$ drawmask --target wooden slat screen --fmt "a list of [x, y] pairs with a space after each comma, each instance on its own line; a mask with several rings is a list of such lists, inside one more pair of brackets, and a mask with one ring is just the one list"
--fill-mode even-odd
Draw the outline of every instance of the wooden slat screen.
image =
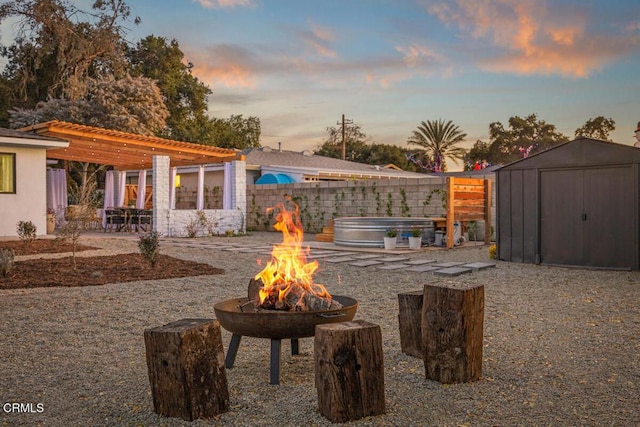
[[[457, 221], [465, 221], [485, 220], [485, 244], [489, 244], [491, 235], [491, 201], [492, 193], [490, 180], [484, 179], [463, 178], [447, 177], [447, 233], [453, 234], [453, 224]], [[454, 244], [453, 236], [447, 239], [447, 248], [452, 248]]]

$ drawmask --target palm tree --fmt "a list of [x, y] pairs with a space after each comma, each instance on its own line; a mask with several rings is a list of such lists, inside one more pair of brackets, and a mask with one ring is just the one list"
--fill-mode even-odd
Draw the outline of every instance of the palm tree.
[[447, 172], [446, 162], [445, 158], [449, 158], [458, 164], [458, 160], [462, 160], [467, 151], [464, 148], [455, 146], [466, 139], [467, 134], [463, 132], [450, 120], [445, 123], [442, 119], [435, 121], [422, 121], [417, 130], [413, 130], [413, 134], [407, 141], [408, 144], [414, 144], [423, 147], [426, 154], [435, 161], [441, 159], [441, 171]]

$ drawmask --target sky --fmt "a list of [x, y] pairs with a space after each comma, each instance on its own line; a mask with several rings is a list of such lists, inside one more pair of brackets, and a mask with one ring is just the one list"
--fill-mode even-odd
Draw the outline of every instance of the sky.
[[338, 126], [342, 115], [358, 124], [373, 142], [407, 147], [407, 140], [422, 121], [449, 119], [468, 135], [462, 146], [469, 149], [477, 139], [488, 141], [489, 123], [500, 122], [507, 128], [509, 117], [535, 114], [570, 138], [588, 119], [600, 116], [615, 119], [616, 129], [611, 135], [614, 142], [633, 145], [636, 125], [640, 120], [640, 1], [634, 0], [213, 0], [127, 0], [133, 14], [142, 18], [139, 26], [129, 25], [128, 39], [133, 42], [151, 34], [177, 40], [187, 60], [194, 64], [193, 74], [212, 89], [208, 110], [214, 117], [257, 116], [262, 123], [261, 145], [299, 151], [316, 148], [326, 140], [328, 126]]

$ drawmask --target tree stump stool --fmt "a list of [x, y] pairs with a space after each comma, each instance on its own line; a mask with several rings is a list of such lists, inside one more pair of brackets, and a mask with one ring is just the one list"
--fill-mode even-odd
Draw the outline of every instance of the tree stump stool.
[[471, 286], [464, 288], [451, 288], [434, 285], [425, 285], [422, 314], [422, 328], [424, 352], [424, 363], [427, 379], [438, 381], [442, 383], [454, 383], [474, 381], [480, 379], [482, 372], [483, 331], [484, 307], [484, 286]]
[[354, 321], [316, 325], [314, 344], [315, 364], [315, 379], [320, 413], [333, 422], [344, 422], [356, 420], [368, 416], [385, 414], [384, 372], [381, 331], [378, 325], [364, 321]]
[[399, 310], [398, 316], [400, 337], [401, 351], [408, 355], [422, 359], [424, 358], [422, 331], [422, 318], [423, 296], [424, 290], [420, 290], [398, 294]]
[[207, 319], [183, 319], [163, 326], [144, 330], [147, 363], [155, 413], [168, 417], [177, 417], [190, 421], [199, 418], [210, 418], [229, 410], [229, 394], [224, 361], [224, 353], [220, 326], [217, 320]]

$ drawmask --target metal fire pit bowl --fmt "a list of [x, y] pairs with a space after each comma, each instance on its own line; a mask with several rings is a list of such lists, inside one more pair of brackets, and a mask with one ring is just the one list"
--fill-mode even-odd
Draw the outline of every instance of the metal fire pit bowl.
[[353, 320], [357, 310], [357, 301], [350, 297], [334, 295], [333, 299], [344, 305], [341, 309], [301, 312], [273, 310], [265, 310], [255, 311], [252, 304], [243, 305], [248, 302], [248, 298], [237, 298], [223, 301], [214, 305], [214, 310], [218, 321], [222, 327], [232, 333], [232, 337], [227, 353], [225, 365], [228, 370], [233, 367], [242, 336], [261, 338], [267, 338], [271, 339], [270, 384], [279, 385], [280, 372], [281, 340], [291, 338], [291, 351], [293, 355], [298, 354], [298, 338], [310, 337], [315, 335], [315, 327], [319, 324], [344, 322]]
[[255, 312], [252, 304], [244, 305], [244, 313], [239, 307], [248, 302], [248, 298], [239, 298], [227, 300], [214, 305], [214, 309], [217, 319], [223, 328], [235, 334], [252, 337], [277, 339], [310, 337], [315, 335], [315, 326], [319, 324], [349, 321], [354, 318], [357, 308], [357, 301], [350, 297], [334, 295], [333, 299], [342, 304], [343, 308], [331, 310], [301, 312], [276, 310], [262, 310]]

